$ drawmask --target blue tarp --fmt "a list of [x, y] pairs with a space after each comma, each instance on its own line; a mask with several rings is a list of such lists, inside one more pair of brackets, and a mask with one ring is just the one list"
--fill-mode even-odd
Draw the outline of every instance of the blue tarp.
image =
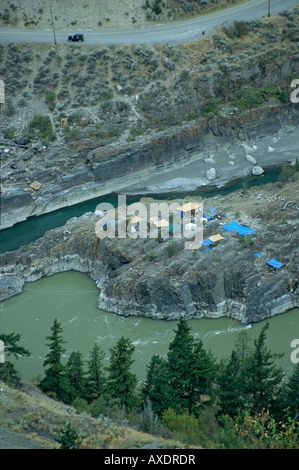
[[274, 259], [270, 259], [272, 260], [267, 261], [267, 264], [275, 268], [279, 268], [279, 267], [283, 266], [283, 263], [281, 263]]
[[213, 219], [217, 213], [217, 211], [213, 208], [208, 209], [210, 210], [204, 211], [203, 216], [205, 218], [209, 221]]
[[252, 256], [259, 257], [262, 255], [260, 253], [256, 253]]
[[210, 239], [205, 239], [207, 240], [203, 240], [202, 243], [203, 245], [207, 246], [213, 243]]
[[208, 247], [204, 250], [202, 251], [205, 252], [206, 252], [212, 249], [212, 247]]
[[237, 231], [239, 235], [243, 235], [254, 234], [255, 232], [255, 230], [241, 225], [234, 221], [233, 221], [226, 225], [223, 225], [222, 228], [227, 231], [233, 231], [233, 230]]

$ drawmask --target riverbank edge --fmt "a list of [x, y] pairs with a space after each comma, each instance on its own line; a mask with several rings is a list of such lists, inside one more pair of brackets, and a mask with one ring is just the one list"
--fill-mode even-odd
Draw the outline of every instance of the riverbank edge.
[[[283, 127], [299, 125], [299, 106], [289, 103], [285, 105], [275, 103], [265, 105], [234, 115], [216, 116], [169, 129], [151, 136], [141, 138], [129, 143], [120, 143], [86, 151], [86, 162], [84, 167], [78, 171], [65, 177], [60, 178], [55, 184], [44, 185], [39, 191], [30, 192], [26, 189], [20, 189], [9, 195], [1, 194], [1, 230], [8, 228], [33, 216], [41, 215], [129, 188], [135, 184], [139, 184], [159, 169], [159, 174], [164, 173], [174, 168], [182, 168], [192, 160], [201, 159], [200, 153], [205, 147], [206, 142], [241, 144], [277, 131]], [[219, 188], [219, 179], [217, 178], [213, 181], [206, 180], [210, 187]], [[234, 179], [232, 175], [225, 181], [221, 180], [221, 187], [227, 186], [232, 183]], [[281, 154], [281, 164], [286, 161]], [[271, 162], [263, 167], [273, 166]], [[206, 190], [206, 185], [201, 188]]]

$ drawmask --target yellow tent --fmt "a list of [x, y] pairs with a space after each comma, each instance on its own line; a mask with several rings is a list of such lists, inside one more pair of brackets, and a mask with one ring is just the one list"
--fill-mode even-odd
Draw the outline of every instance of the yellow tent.
[[168, 226], [169, 224], [169, 222], [164, 219], [156, 221], [154, 221], [154, 223], [157, 227]]
[[137, 216], [132, 217], [129, 221], [131, 223], [136, 223], [141, 221], [145, 219], [143, 219]]
[[181, 212], [186, 212], [197, 209], [202, 207], [202, 204], [193, 202], [189, 202], [189, 203], [184, 204], [176, 209]]
[[213, 242], [219, 241], [224, 239], [224, 237], [223, 237], [219, 234], [215, 234], [217, 235], [210, 236], [209, 239], [210, 240]]

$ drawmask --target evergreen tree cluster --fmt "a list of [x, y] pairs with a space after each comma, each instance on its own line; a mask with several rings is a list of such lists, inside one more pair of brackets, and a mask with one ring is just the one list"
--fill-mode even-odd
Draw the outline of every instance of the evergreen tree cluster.
[[[298, 414], [299, 410], [299, 363], [295, 364], [292, 374], [288, 378], [275, 363], [275, 359], [282, 355], [272, 354], [266, 344], [266, 334], [269, 324], [265, 325], [251, 347], [247, 330], [242, 330], [229, 358], [217, 362], [212, 353], [204, 348], [201, 340], [193, 336], [187, 320], [180, 318], [165, 357], [153, 354], [147, 367], [145, 380], [140, 384], [132, 371], [134, 346], [130, 340], [121, 336], [114, 348], [110, 349], [109, 365], [104, 367], [104, 353], [96, 342], [85, 362], [80, 351], [71, 352], [65, 365], [62, 361], [65, 351], [61, 325], [55, 318], [47, 344], [49, 350], [44, 362], [45, 374], [39, 384], [40, 389], [53, 398], [75, 406], [78, 411], [86, 411], [94, 416], [107, 415], [113, 403], [124, 416], [144, 431], [161, 434], [166, 430], [189, 444], [210, 445], [224, 447], [299, 448]], [[31, 353], [17, 345], [21, 335], [0, 335], [7, 348], [7, 352], [15, 355]], [[0, 363], [0, 379], [5, 381], [10, 367]], [[206, 441], [206, 434], [213, 433], [212, 443]]]

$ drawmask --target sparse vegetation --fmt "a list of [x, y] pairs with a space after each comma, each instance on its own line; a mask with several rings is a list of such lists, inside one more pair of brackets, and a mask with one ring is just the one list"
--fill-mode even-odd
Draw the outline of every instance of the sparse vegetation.
[[48, 144], [56, 138], [55, 134], [53, 130], [52, 123], [50, 117], [48, 116], [38, 114], [30, 121], [29, 126], [29, 130], [39, 137], [40, 138], [42, 143], [46, 145]]

